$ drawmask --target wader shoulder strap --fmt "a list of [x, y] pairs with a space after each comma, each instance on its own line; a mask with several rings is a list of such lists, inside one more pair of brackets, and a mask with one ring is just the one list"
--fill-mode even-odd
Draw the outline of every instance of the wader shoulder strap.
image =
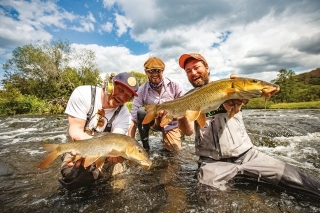
[[95, 101], [96, 91], [96, 86], [91, 86], [91, 105], [89, 110], [87, 114], [87, 117], [86, 122], [84, 127], [86, 130], [87, 125], [88, 125], [91, 118], [92, 113], [93, 113]]
[[123, 105], [121, 105], [121, 107], [120, 105], [114, 113], [110, 120], [108, 121], [104, 130], [104, 132], [111, 132], [112, 124], [113, 121], [116, 117], [121, 109]]

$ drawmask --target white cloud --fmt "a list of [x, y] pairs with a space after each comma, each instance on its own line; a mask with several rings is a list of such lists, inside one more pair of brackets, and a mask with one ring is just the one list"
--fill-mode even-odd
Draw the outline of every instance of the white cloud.
[[[126, 17], [134, 23], [130, 32], [134, 39], [149, 45], [150, 53], [157, 55], [166, 61], [173, 59], [177, 62], [180, 55], [186, 52], [199, 52], [206, 57], [211, 68], [212, 75], [227, 77], [232, 71], [246, 77], [263, 77], [265, 81], [275, 79], [278, 71], [283, 68], [292, 69], [310, 68], [310, 70], [319, 67], [319, 45], [313, 45], [319, 43], [320, 27], [319, 13], [320, 9], [320, 2], [310, 1], [286, 1], [276, 2], [266, 1], [257, 3], [251, 0], [243, 1], [230, 1], [226, 0], [216, 1], [205, 0], [200, 2], [185, 1], [183, 5], [179, 2], [154, 0], [147, 3], [140, 13], [132, 10], [132, 5], [140, 6], [139, 1], [129, 1], [120, 0], [119, 3]], [[221, 36], [227, 32], [232, 32], [224, 43]]]
[[1, 25], [0, 26], [0, 47], [5, 48], [11, 48], [16, 46], [28, 44], [28, 43], [37, 41], [42, 40], [50, 40], [52, 37], [52, 35], [48, 33], [48, 32], [42, 29], [38, 29], [35, 27], [27, 23], [17, 21], [8, 17], [4, 16], [4, 14], [0, 12]]
[[75, 24], [72, 28], [71, 26], [71, 29], [81, 32], [91, 32], [95, 30], [94, 24], [92, 23], [96, 22], [96, 21], [91, 12], [88, 12], [88, 15], [85, 17], [80, 17], [79, 25], [81, 26], [75, 26]]
[[104, 74], [112, 72], [118, 73], [123, 72], [138, 71], [143, 72], [143, 63], [147, 60], [148, 56], [144, 55], [135, 56], [131, 54], [130, 49], [122, 46], [102, 46], [94, 44], [88, 45], [76, 44], [72, 44], [73, 47], [81, 49], [83, 48], [91, 50], [96, 54], [97, 61], [96, 61], [99, 68], [102, 72]]
[[110, 9], [117, 1], [115, 0], [103, 0], [103, 6], [106, 8]]
[[[150, 56], [157, 56], [163, 59], [166, 64], [165, 75], [178, 79], [184, 84], [188, 85], [184, 72], [177, 64], [180, 55], [187, 52], [198, 52], [205, 56], [209, 64], [213, 79], [228, 77], [233, 72], [245, 77], [254, 77], [269, 81], [275, 78], [279, 70], [283, 68], [301, 71], [302, 70], [309, 71], [320, 66], [319, 62], [320, 22], [319, 16], [320, 10], [320, 1], [306, 0], [258, 1], [254, 0], [241, 0], [237, 1], [229, 0], [204, 0], [200, 1], [188, 0], [181, 1], [159, 0], [110, 0], [94, 1], [102, 6], [98, 9], [88, 2], [85, 16], [77, 14], [77, 11], [70, 11], [57, 5], [63, 2], [33, 0], [29, 1], [11, 0], [13, 1], [0, 0], [0, 17], [1, 21], [0, 30], [0, 47], [7, 53], [8, 48], [22, 45], [42, 39], [49, 40], [53, 38], [48, 28], [52, 31], [63, 31], [69, 29], [94, 34], [96, 30], [104, 40], [113, 39], [117, 44], [113, 46], [102, 46], [97, 39], [96, 44], [86, 46], [96, 52], [99, 66], [103, 72], [112, 71], [142, 71], [144, 61]], [[140, 55], [134, 55], [132, 47], [137, 44], [146, 45], [149, 51]], [[8, 8], [13, 8], [17, 13], [10, 13]], [[127, 43], [128, 39], [127, 34], [134, 40]], [[89, 43], [87, 38], [84, 42]], [[77, 44], [82, 47], [86, 45]], [[79, 33], [79, 38], [83, 35]]]
[[96, 21], [92, 13], [93, 12], [88, 12], [87, 19], [88, 21], [92, 22], [96, 22]]
[[111, 33], [113, 28], [113, 24], [110, 22], [106, 22], [105, 24], [101, 26], [101, 29], [106, 32]]
[[128, 28], [132, 28], [133, 26], [132, 22], [124, 16], [120, 15], [116, 13], [115, 12], [115, 17], [116, 27], [118, 28], [117, 31], [117, 35], [120, 37], [121, 36], [128, 31]]

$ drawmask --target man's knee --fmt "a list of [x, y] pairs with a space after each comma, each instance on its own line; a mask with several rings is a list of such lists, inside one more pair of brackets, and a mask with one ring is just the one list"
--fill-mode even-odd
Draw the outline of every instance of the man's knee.
[[170, 151], [177, 151], [181, 149], [182, 148], [181, 141], [181, 136], [180, 132], [178, 128], [176, 128], [171, 130], [166, 133], [162, 133], [164, 134], [163, 137], [164, 148]]
[[137, 111], [137, 115], [138, 123], [140, 121], [141, 124], [142, 122], [142, 121], [146, 115], [147, 113], [144, 107], [140, 107]]

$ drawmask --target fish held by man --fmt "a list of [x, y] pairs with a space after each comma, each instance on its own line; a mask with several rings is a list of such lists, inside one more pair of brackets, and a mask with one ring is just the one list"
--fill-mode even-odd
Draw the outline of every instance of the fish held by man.
[[124, 158], [129, 160], [130, 165], [133, 163], [141, 165], [150, 167], [152, 163], [151, 162], [147, 153], [141, 145], [134, 139], [128, 136], [122, 134], [112, 133], [106, 133], [101, 136], [89, 139], [76, 141], [60, 144], [44, 144], [43, 147], [48, 153], [48, 154], [40, 164], [37, 168], [41, 169], [47, 166], [52, 162], [60, 155], [67, 152], [76, 151], [77, 155], [76, 154], [75, 160], [82, 158], [84, 158], [84, 168], [95, 162], [97, 168], [101, 167], [104, 163], [107, 157], [117, 157], [121, 156]]
[[[166, 115], [162, 117], [160, 126], [164, 126], [171, 122], [175, 118], [186, 116], [189, 121], [197, 121], [202, 128], [205, 124], [206, 118], [204, 113], [218, 109], [219, 106], [226, 101], [232, 99], [239, 99], [241, 100], [261, 97], [270, 98], [275, 93], [280, 90], [280, 86], [260, 80], [248, 78], [236, 78], [234, 79], [224, 79], [212, 82], [200, 88], [197, 88], [181, 97], [174, 100], [165, 102], [161, 104], [151, 105], [146, 105], [144, 106], [147, 112], [147, 114], [143, 120], [143, 124], [146, 124], [152, 121], [159, 112], [163, 110], [166, 111]], [[233, 107], [229, 115], [230, 119], [236, 112], [236, 107]]]

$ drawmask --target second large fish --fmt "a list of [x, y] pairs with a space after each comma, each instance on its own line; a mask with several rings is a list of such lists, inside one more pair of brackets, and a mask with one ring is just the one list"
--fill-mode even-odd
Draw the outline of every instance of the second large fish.
[[137, 163], [141, 165], [150, 167], [152, 163], [143, 147], [134, 139], [128, 136], [122, 134], [110, 133], [103, 133], [99, 136], [91, 139], [69, 142], [61, 144], [44, 144], [43, 147], [48, 153], [48, 154], [40, 164], [37, 168], [44, 168], [56, 159], [60, 155], [67, 152], [71, 152], [72, 150], [77, 152], [76, 160], [81, 158], [85, 158], [84, 163], [84, 168], [95, 162], [98, 168], [103, 165], [107, 157], [117, 157], [121, 156], [129, 161]]
[[212, 82], [187, 94], [177, 99], [156, 105], [146, 105], [144, 106], [147, 112], [147, 114], [143, 121], [143, 125], [152, 121], [158, 113], [162, 110], [166, 111], [167, 113], [161, 120], [160, 126], [164, 126], [171, 122], [175, 118], [186, 116], [189, 121], [197, 120], [200, 126], [205, 126], [205, 113], [217, 109], [224, 101], [231, 99], [250, 99], [264, 96], [268, 98], [271, 96], [272, 92], [279, 91], [279, 86], [260, 80], [248, 78], [237, 78], [233, 79], [224, 79]]

